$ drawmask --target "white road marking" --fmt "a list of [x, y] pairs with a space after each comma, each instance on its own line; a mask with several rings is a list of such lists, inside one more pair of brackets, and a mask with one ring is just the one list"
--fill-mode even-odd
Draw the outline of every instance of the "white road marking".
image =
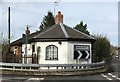
[[107, 77], [106, 79], [110, 80], [114, 80], [112, 79]]
[[[113, 80], [112, 78], [118, 79], [117, 80], [120, 80], [120, 78], [119, 78], [116, 75], [114, 75], [112, 73], [107, 73], [107, 75], [104, 74], [101, 74], [101, 76], [105, 77], [106, 79], [108, 79], [108, 80]], [[111, 76], [111, 78], [109, 76]], [[108, 75], [108, 76], [107, 75]]]
[[110, 78], [106, 75], [102, 74], [101, 74], [101, 76], [102, 76], [109, 80], [114, 80]]
[[115, 78], [119, 80], [120, 80], [120, 78]]
[[103, 74], [100, 74], [104, 77], [109, 77]]
[[27, 80], [44, 80], [44, 78], [30, 78]]
[[111, 76], [116, 78], [118, 76], [112, 75]]
[[107, 74], [115, 78], [118, 77], [110, 73]]
[[109, 75], [113, 75], [111, 73], [107, 73]]

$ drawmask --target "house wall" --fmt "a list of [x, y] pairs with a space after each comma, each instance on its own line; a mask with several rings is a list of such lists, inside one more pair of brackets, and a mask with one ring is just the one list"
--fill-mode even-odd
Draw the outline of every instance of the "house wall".
[[14, 45], [16, 46], [11, 46], [11, 50], [13, 53], [14, 55], [15, 53], [14, 60], [15, 58], [14, 62], [17, 63], [21, 63], [22, 61], [21, 57], [22, 55], [22, 46], [20, 46]]
[[[38, 42], [37, 41], [36, 46], [38, 46], [42, 49], [40, 49], [40, 54], [38, 55], [40, 55], [39, 59], [39, 63], [42, 64], [67, 64], [67, 59], [68, 61], [67, 54], [67, 42], [63, 42], [60, 44], [57, 42]], [[54, 45], [58, 47], [58, 60], [45, 60], [46, 52], [46, 47], [50, 45]]]
[[21, 53], [22, 50], [22, 46], [16, 46], [18, 45], [14, 46], [11, 46], [11, 51], [13, 51], [13, 53], [17, 55], [21, 55], [22, 51]]
[[[32, 63], [32, 44], [27, 44], [27, 63]], [[25, 53], [25, 49], [26, 45], [24, 43], [22, 46], [22, 63], [24, 63]]]
[[[30, 44], [27, 45], [27, 53], [29, 57], [27, 60], [27, 63], [32, 63], [32, 45], [34, 44], [35, 46], [35, 54], [37, 54], [37, 47], [40, 47], [40, 50], [38, 60], [39, 60], [38, 63], [41, 64], [80, 64], [91, 63], [92, 58], [91, 47], [91, 43], [89, 42], [72, 42], [74, 41], [67, 42], [63, 41], [65, 42], [61, 42], [61, 44], [58, 42], [38, 42], [34, 43]], [[90, 47], [90, 59], [74, 59], [74, 45], [89, 45]], [[46, 47], [50, 45], [54, 45], [58, 47], [58, 60], [46, 60]], [[24, 57], [25, 51], [25, 45], [22, 46], [23, 55]], [[23, 61], [24, 63], [24, 58]]]

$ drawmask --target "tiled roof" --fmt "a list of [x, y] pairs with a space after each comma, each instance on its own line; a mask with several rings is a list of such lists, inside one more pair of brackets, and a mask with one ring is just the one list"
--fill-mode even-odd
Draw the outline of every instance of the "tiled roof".
[[[46, 39], [47, 41], [50, 40], [59, 40], [63, 39], [61, 40], [66, 39], [74, 39], [78, 40], [76, 39], [81, 40], [94, 40], [94, 38], [84, 33], [70, 27], [64, 24], [60, 23], [61, 24], [52, 25], [54, 26], [48, 27], [46, 28], [41, 31], [39, 31], [32, 33], [28, 36], [29, 40], [35, 41], [36, 38], [36, 40], [41, 39], [42, 40], [43, 38], [45, 42]], [[11, 43], [11, 45], [14, 45], [19, 43], [23, 43], [24, 41], [24, 39], [22, 38], [19, 39]]]

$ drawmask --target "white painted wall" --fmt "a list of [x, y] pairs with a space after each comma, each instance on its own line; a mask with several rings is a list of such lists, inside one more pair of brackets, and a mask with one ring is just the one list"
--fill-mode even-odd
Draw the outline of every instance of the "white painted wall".
[[[62, 44], [60, 44], [57, 42], [38, 42], [30, 44], [27, 45], [27, 50], [28, 56], [32, 56], [32, 44], [35, 44], [35, 49], [36, 47], [35, 52], [36, 53], [38, 52], [36, 51], [38, 46], [40, 47], [39, 60], [39, 64], [80, 64], [91, 63], [92, 58], [91, 51], [90, 52], [90, 59], [89, 60], [85, 59], [75, 60], [74, 57], [74, 45], [89, 45], [90, 47], [90, 51], [91, 49], [91, 43], [89, 42], [74, 42], [70, 41], [72, 42], [62, 42]], [[58, 60], [45, 60], [46, 52], [46, 47], [50, 45], [54, 45], [58, 47]], [[26, 54], [25, 53], [25, 46], [23, 43], [22, 47], [22, 51], [24, 52], [22, 55]], [[27, 63], [32, 63], [32, 60], [30, 59], [26, 60], [29, 62]], [[24, 63], [24, 60], [23, 61]]]
[[[39, 62], [41, 64], [67, 64], [67, 59], [68, 61], [67, 54], [67, 42], [62, 42], [61, 46], [58, 42], [37, 42], [37, 46], [41, 47], [40, 53]], [[50, 45], [54, 45], [58, 47], [58, 60], [45, 60], [46, 52], [46, 47]]]
[[[28, 57], [32, 57], [32, 48], [31, 44], [27, 44], [27, 55]], [[22, 47], [22, 55], [24, 58], [25, 53], [25, 44], [23, 44]], [[28, 58], [27, 61], [27, 63], [32, 63], [31, 58]], [[24, 63], [24, 59], [23, 57], [22, 59], [22, 63]]]

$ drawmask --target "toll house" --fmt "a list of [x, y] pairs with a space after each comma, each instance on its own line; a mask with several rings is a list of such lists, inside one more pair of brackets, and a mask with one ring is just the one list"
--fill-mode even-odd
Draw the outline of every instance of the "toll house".
[[[56, 24], [52, 26], [46, 28], [40, 31], [34, 32], [35, 33], [30, 33], [30, 31], [28, 27], [27, 26], [26, 33], [27, 34], [23, 34], [23, 37], [11, 43], [12, 46], [14, 51], [18, 49], [18, 51], [22, 51], [20, 52], [21, 56], [21, 62], [24, 63], [30, 63], [47, 64], [85, 64], [92, 63], [92, 45], [95, 39], [91, 36], [77, 30], [63, 23], [63, 16], [61, 12], [59, 11], [55, 18]], [[18, 48], [16, 47], [19, 46]]]

